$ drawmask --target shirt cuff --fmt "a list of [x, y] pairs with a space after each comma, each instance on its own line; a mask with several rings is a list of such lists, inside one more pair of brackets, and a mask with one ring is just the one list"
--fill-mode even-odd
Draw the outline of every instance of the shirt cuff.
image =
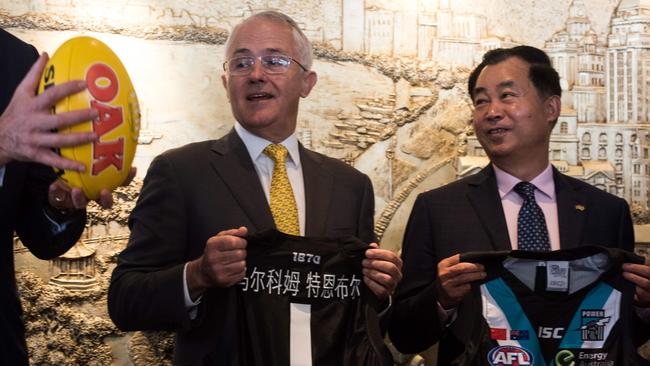
[[437, 303], [437, 310], [441, 325], [445, 327], [449, 326], [456, 320], [457, 316], [457, 308], [455, 307], [451, 309], [444, 309], [442, 305], [438, 302]]
[[50, 209], [48, 204], [43, 210], [43, 214], [50, 224], [51, 231], [54, 236], [58, 235], [65, 231], [70, 223], [74, 220], [72, 218], [69, 214], [59, 213], [55, 213], [51, 207]]
[[185, 306], [191, 320], [196, 319], [198, 312], [198, 306], [201, 302], [202, 296], [200, 296], [196, 301], [192, 301], [189, 293], [189, 289], [187, 281], [187, 269], [189, 262], [184, 265], [183, 274], [183, 282], [184, 300]]
[[650, 324], [650, 308], [646, 308], [635, 306], [634, 307], [637, 315], [644, 323], [649, 324]]
[[378, 314], [379, 317], [383, 317], [386, 313], [391, 307], [393, 303], [392, 296], [389, 295], [388, 301], [389, 299], [388, 305], [380, 312]]

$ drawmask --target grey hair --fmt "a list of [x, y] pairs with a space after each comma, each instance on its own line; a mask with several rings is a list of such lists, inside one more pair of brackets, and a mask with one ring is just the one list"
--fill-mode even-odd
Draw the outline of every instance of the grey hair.
[[245, 19], [234, 27], [229, 36], [225, 44], [225, 58], [227, 59], [228, 55], [228, 51], [231, 45], [233, 36], [240, 26], [250, 20], [257, 18], [262, 18], [273, 21], [283, 23], [291, 28], [297, 50], [299, 54], [300, 60], [297, 60], [308, 70], [310, 70], [313, 62], [312, 47], [311, 43], [302, 31], [297, 23], [292, 18], [285, 14], [274, 10], [261, 11], [263, 12], [256, 13]]

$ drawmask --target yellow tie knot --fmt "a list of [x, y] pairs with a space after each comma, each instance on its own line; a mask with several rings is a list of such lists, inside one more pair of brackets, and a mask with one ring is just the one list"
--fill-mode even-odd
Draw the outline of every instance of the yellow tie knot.
[[283, 145], [279, 144], [270, 144], [262, 151], [273, 160], [276, 165], [280, 163], [284, 164], [288, 151]]
[[294, 235], [300, 235], [299, 218], [295, 199], [291, 185], [286, 170], [285, 161], [288, 151], [282, 144], [269, 144], [262, 152], [274, 161], [274, 165], [271, 182], [270, 191], [270, 207], [277, 229], [283, 232]]

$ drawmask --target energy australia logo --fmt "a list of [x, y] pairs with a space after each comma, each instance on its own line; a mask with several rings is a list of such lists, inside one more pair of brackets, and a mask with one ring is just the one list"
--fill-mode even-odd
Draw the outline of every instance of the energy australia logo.
[[600, 341], [604, 340], [605, 326], [609, 321], [611, 317], [605, 316], [605, 310], [599, 309], [585, 309], [581, 311], [581, 339], [584, 341]]
[[575, 360], [576, 358], [574, 354], [569, 350], [561, 350], [556, 354], [555, 359], [555, 364], [559, 366], [575, 366], [576, 364]]
[[530, 352], [520, 347], [514, 346], [498, 346], [489, 351], [487, 358], [490, 366], [520, 366], [533, 365], [533, 358]]

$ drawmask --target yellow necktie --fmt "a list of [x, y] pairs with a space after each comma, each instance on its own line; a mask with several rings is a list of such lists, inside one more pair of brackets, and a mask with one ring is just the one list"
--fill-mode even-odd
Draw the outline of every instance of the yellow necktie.
[[271, 210], [277, 229], [285, 233], [295, 235], [300, 235], [300, 231], [298, 213], [294, 195], [287, 173], [285, 164], [285, 160], [288, 153], [287, 149], [281, 144], [270, 144], [262, 151], [274, 161], [274, 166], [271, 183], [270, 192], [270, 204]]

